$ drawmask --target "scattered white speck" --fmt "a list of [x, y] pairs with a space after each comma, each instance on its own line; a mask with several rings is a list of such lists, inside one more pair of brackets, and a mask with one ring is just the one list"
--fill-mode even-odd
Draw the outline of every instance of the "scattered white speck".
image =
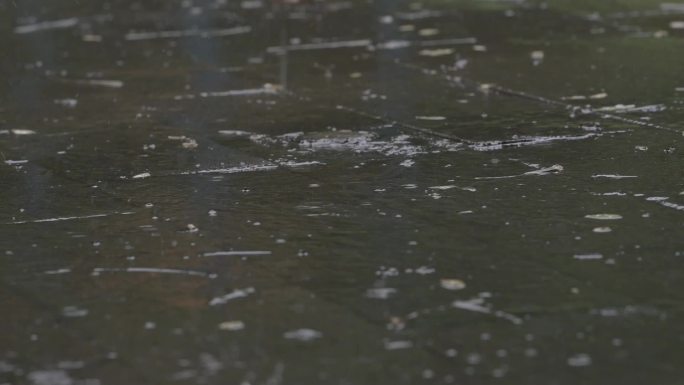
[[209, 303], [210, 306], [214, 306], [226, 304], [228, 302], [240, 298], [244, 298], [255, 292], [255, 290], [252, 286], [244, 289], [237, 289], [223, 296], [213, 298]]
[[[419, 55], [421, 56], [430, 57], [437, 57], [446, 56], [454, 54], [455, 50], [452, 48], [436, 48], [434, 49], [424, 49], [419, 51]], [[428, 120], [432, 120], [430, 119], [425, 119]]]
[[461, 290], [466, 288], [466, 284], [462, 280], [456, 279], [441, 279], [440, 282], [440, 286], [445, 289], [448, 290], [456, 291], [457, 290]]
[[684, 29], [684, 21], [674, 21], [670, 22], [670, 28], [673, 29], [678, 29], [676, 30]]
[[221, 130], [217, 132], [222, 135], [231, 136], [237, 136], [244, 137], [252, 135], [253, 133], [245, 131], [239, 130]]
[[442, 116], [416, 116], [415, 118], [416, 120], [435, 121], [445, 121], [446, 119], [446, 117]]
[[134, 41], [158, 39], [169, 39], [195, 36], [205, 38], [228, 36], [244, 34], [251, 32], [251, 27], [247, 26], [237, 26], [231, 28], [223, 29], [201, 30], [197, 29], [181, 30], [173, 30], [154, 32], [130, 32], [124, 36], [127, 41]]
[[76, 99], [70, 98], [66, 98], [64, 99], [58, 99], [54, 100], [54, 103], [61, 106], [69, 108], [75, 108], [78, 104], [78, 100]]
[[322, 333], [316, 330], [304, 328], [298, 329], [285, 332], [283, 335], [284, 338], [306, 342], [312, 341], [317, 339], [322, 338]]
[[239, 256], [243, 257], [256, 256], [262, 256], [271, 255], [272, 253], [271, 251], [253, 250], [248, 250], [246, 251], [226, 251], [208, 252], [203, 254], [204, 257], [210, 257], [233, 256]]
[[590, 215], [585, 215], [585, 218], [589, 219], [598, 220], [619, 220], [623, 218], [621, 215], [617, 214], [588, 214]]
[[592, 175], [592, 178], [599, 178], [618, 179], [637, 178], [638, 178], [638, 176], [628, 175], [608, 174], [595, 174], [597, 175]]
[[66, 317], [75, 318], [83, 317], [87, 316], [89, 312], [87, 309], [83, 309], [73, 306], [67, 306], [62, 309], [62, 315]]
[[603, 255], [599, 253], [591, 253], [589, 254], [580, 254], [574, 255], [574, 258], [580, 260], [598, 260], [603, 259]]
[[11, 130], [12, 134], [19, 136], [33, 135], [37, 133], [36, 132], [32, 130], [26, 129], [13, 129]]
[[395, 350], [408, 349], [413, 347], [413, 343], [410, 341], [404, 340], [401, 340], [397, 341], [385, 341], [384, 345], [386, 350]]
[[373, 289], [368, 289], [366, 292], [366, 296], [367, 298], [378, 299], [387, 299], [396, 294], [397, 290], [393, 288], [371, 288]]
[[535, 65], [539, 64], [544, 60], [545, 56], [545, 55], [544, 51], [538, 50], [530, 53], [530, 57]]
[[416, 162], [410, 159], [407, 159], [400, 163], [401, 166], [406, 167], [412, 167], [415, 163]]
[[74, 380], [63, 370], [41, 370], [39, 371], [34, 371], [29, 373], [27, 377], [32, 385], [70, 385], [74, 384]]
[[566, 363], [570, 366], [575, 367], [583, 367], [591, 365], [592, 361], [591, 357], [587, 354], [577, 354], [568, 358]]
[[54, 29], [60, 29], [69, 28], [74, 26], [78, 24], [79, 20], [78, 18], [68, 18], [66, 19], [62, 19], [49, 21], [45, 21], [32, 24], [22, 25], [15, 27], [14, 33], [19, 34], [25, 34]]
[[220, 323], [218, 327], [220, 330], [233, 331], [237, 331], [241, 330], [245, 328], [245, 325], [243, 321], [235, 320], [233, 321], [228, 321]]

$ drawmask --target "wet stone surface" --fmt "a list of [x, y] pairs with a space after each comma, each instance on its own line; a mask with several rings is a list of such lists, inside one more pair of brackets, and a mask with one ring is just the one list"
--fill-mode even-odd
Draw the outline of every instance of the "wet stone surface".
[[0, 384], [70, 385], [84, 384], [678, 384], [684, 373], [684, 251], [683, 230], [684, 4], [629, 0], [606, 2], [574, 1], [309, 1], [291, 2], [200, 0], [75, 2], [71, 1], [0, 0], [0, 335]]

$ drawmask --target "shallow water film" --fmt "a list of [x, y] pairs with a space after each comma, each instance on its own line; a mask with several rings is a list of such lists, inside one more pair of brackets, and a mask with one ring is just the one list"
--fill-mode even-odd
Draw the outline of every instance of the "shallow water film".
[[328, 0], [106, 0], [0, 0], [0, 385], [235, 384], [239, 385], [556, 384], [684, 384], [684, 34], [684, 3], [643, 0], [468, 0]]

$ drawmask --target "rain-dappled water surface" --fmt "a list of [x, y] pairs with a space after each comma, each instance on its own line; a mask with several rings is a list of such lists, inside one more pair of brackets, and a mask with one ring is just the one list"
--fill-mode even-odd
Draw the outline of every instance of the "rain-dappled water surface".
[[679, 384], [684, 373], [684, 240], [684, 184], [682, 177], [684, 89], [684, 3], [629, 0], [596, 3], [589, 1], [318, 1], [204, 0], [75, 2], [70, 0], [0, 0], [0, 331], [0, 384], [70, 385], [151, 384]]

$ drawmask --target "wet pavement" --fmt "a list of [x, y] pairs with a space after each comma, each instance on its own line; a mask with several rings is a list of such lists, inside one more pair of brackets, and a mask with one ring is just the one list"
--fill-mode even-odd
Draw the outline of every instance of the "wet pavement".
[[75, 384], [680, 384], [684, 373], [684, 183], [682, 167], [684, 118], [684, 4], [649, 1], [428, 1], [421, 3], [385, 0], [276, 2], [219, 0], [74, 2], [70, 1], [0, 0], [0, 351], [0, 384], [70, 385]]

